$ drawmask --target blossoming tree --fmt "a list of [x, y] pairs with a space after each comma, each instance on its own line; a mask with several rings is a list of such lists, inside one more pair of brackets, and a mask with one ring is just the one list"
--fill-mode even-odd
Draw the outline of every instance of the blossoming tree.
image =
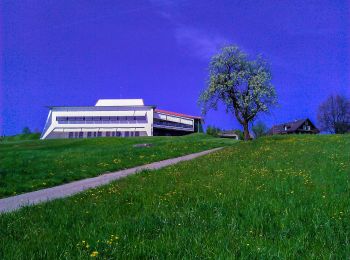
[[227, 46], [222, 49], [220, 53], [212, 57], [209, 68], [209, 76], [208, 85], [201, 94], [199, 98], [199, 104], [201, 105], [203, 114], [212, 109], [216, 110], [219, 102], [221, 102], [226, 106], [226, 111], [234, 114], [238, 121], [243, 126], [244, 132], [244, 140], [250, 140], [249, 127], [249, 123], [254, 120], [259, 113], [264, 112], [268, 112], [270, 108], [277, 103], [277, 98], [274, 86], [271, 83], [271, 73], [268, 65], [265, 60], [260, 57], [254, 60], [249, 60], [247, 55], [236, 46]]

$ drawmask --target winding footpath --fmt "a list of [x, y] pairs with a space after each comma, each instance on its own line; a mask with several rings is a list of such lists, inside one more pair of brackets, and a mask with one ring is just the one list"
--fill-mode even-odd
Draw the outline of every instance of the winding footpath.
[[83, 191], [92, 188], [107, 184], [115, 180], [146, 170], [154, 170], [158, 169], [184, 161], [187, 161], [222, 149], [222, 147], [200, 152], [179, 157], [165, 160], [131, 168], [110, 173], [103, 174], [96, 177], [80, 180], [57, 186], [23, 194], [1, 199], [0, 200], [0, 213], [14, 211], [24, 206], [33, 205], [52, 200], [67, 197]]

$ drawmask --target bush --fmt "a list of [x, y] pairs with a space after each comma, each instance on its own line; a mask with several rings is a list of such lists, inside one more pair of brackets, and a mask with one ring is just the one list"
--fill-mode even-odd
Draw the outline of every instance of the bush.
[[27, 134], [31, 134], [31, 131], [29, 127], [24, 127], [22, 131], [22, 134], [27, 135]]
[[252, 128], [253, 133], [254, 133], [255, 138], [257, 138], [267, 135], [268, 129], [264, 122], [260, 121], [256, 123]]
[[221, 131], [221, 129], [213, 126], [208, 126], [206, 130], [206, 132], [207, 134], [212, 136], [217, 137]]

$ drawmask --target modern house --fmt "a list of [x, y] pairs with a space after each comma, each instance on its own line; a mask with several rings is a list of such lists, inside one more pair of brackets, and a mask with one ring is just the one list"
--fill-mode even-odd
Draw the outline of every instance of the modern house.
[[269, 131], [270, 136], [271, 135], [280, 134], [318, 134], [320, 131], [316, 127], [311, 121], [311, 120], [307, 118], [308, 119], [303, 119], [297, 120], [290, 122], [273, 126]]
[[67, 138], [82, 138], [105, 137], [129, 137], [136, 136], [173, 135], [183, 135], [201, 131], [203, 121], [202, 117], [182, 114], [158, 109], [154, 106], [144, 105], [143, 99], [99, 99], [95, 106], [51, 106], [41, 138], [42, 139]]

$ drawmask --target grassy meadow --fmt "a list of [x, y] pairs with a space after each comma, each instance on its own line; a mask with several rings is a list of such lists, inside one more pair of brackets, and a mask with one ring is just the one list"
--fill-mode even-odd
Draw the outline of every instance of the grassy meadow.
[[[85, 178], [96, 176], [103, 173], [119, 170], [196, 152], [216, 147], [224, 146], [234, 144], [235, 140], [221, 139], [215, 138], [202, 134], [196, 134], [179, 137], [151, 137], [117, 138], [74, 139], [58, 140], [23, 140], [24, 138], [33, 139], [35, 134], [29, 135], [20, 135], [6, 138], [0, 142], [0, 198], [40, 189]], [[134, 148], [133, 145], [147, 143], [154, 145], [151, 147]]]
[[72, 197], [22, 209], [17, 212], [0, 215], [0, 259], [86, 259], [90, 258], [107, 259], [146, 258], [196, 258], [201, 259], [216, 258], [265, 259], [350, 259], [350, 135], [314, 136], [292, 136], [265, 137], [251, 142], [241, 142], [209, 155], [155, 171], [148, 171], [122, 179], [106, 186], [81, 193]]

